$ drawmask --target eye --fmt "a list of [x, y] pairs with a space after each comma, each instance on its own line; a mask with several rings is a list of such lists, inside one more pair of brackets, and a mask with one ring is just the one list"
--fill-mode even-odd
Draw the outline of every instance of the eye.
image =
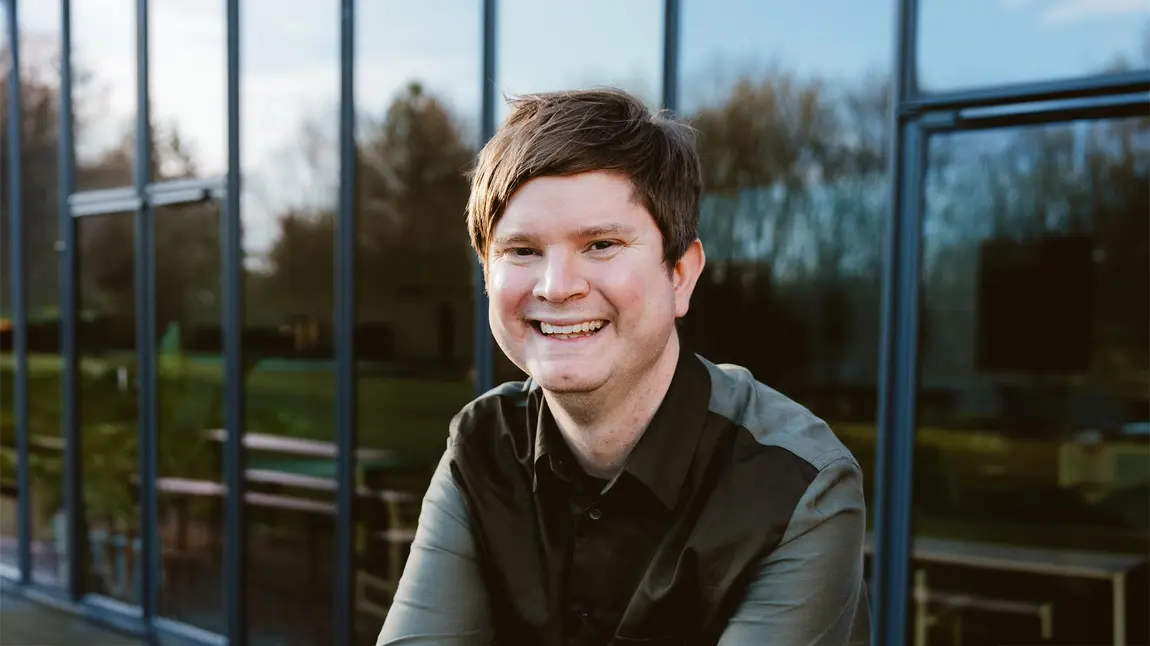
[[530, 248], [524, 247], [517, 247], [506, 250], [509, 255], [520, 257], [526, 257], [534, 254], [535, 250]]
[[591, 250], [596, 251], [605, 251], [617, 246], [616, 241], [604, 240], [592, 242], [590, 246]]

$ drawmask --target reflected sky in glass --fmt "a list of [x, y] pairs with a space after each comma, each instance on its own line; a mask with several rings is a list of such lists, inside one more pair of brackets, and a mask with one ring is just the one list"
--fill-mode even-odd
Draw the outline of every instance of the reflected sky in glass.
[[[1117, 56], [1145, 64], [1150, 3], [1145, 0], [981, 0], [953, 3], [926, 0], [920, 11], [920, 55], [923, 86], [931, 89], [1048, 78], [1105, 70]], [[731, 0], [718, 12], [705, 3], [684, 3], [683, 46], [697, 52], [714, 52], [715, 60], [682, 61], [683, 86], [705, 81], [709, 69], [763, 64], [763, 52], [776, 52], [779, 64], [800, 75], [818, 75], [832, 81], [888, 72], [893, 54], [891, 11], [860, 2], [808, 3]], [[308, 93], [311, 86], [325, 88], [337, 76], [330, 44], [338, 41], [339, 17], [336, 5], [305, 0], [250, 0], [241, 9], [245, 38], [270, 45], [243, 49], [244, 104], [275, 105], [243, 132], [244, 168], [265, 169], [278, 164], [286, 143], [310, 120], [335, 129], [338, 97], [326, 91]], [[612, 78], [659, 68], [661, 50], [649, 45], [662, 37], [662, 15], [653, 15], [652, 2], [614, 2], [605, 10], [564, 11], [518, 0], [501, 2], [500, 92], [508, 93], [583, 84], [588, 79]], [[431, 90], [464, 111], [479, 105], [481, 52], [475, 48], [475, 0], [391, 3], [386, 14], [366, 8], [357, 15], [357, 105], [385, 107], [397, 91], [416, 78], [431, 78]], [[196, 152], [200, 169], [222, 171], [225, 165], [220, 137], [225, 91], [217, 77], [223, 54], [223, 3], [157, 1], [153, 10], [153, 35], [167, 38], [158, 52], [152, 78], [157, 117], [174, 124]], [[135, 102], [134, 43], [118, 38], [87, 37], [77, 44], [105, 92], [107, 118], [130, 121]], [[122, 33], [122, 0], [74, 0], [74, 28], [77, 34]], [[22, 3], [22, 25], [26, 32], [45, 31], [58, 20], [58, 2]], [[259, 233], [260, 222], [274, 224], [273, 203], [246, 214], [250, 252], [265, 247], [272, 237]], [[414, 50], [431, 38], [436, 43], [437, 57], [404, 55], [403, 41]], [[110, 146], [116, 133], [100, 131], [84, 144], [94, 148]], [[706, 101], [706, 92], [682, 91], [684, 111], [691, 112], [690, 100]], [[658, 78], [643, 80], [653, 86], [644, 93], [659, 93]], [[287, 205], [293, 185], [280, 186]], [[458, 115], [473, 123], [479, 115]], [[625, 62], [621, 69], [609, 69], [617, 61]]]

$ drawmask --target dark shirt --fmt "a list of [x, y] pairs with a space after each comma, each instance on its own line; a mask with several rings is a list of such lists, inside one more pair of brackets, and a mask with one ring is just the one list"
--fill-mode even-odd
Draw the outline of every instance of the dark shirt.
[[869, 617], [862, 577], [865, 513], [859, 464], [822, 421], [791, 400], [755, 381], [746, 370], [733, 366], [716, 366], [684, 350], [666, 397], [618, 475], [611, 482], [590, 477], [578, 465], [558, 431], [539, 388], [530, 380], [502, 386], [471, 403], [453, 420], [448, 447], [428, 491], [412, 551], [378, 644], [724, 644], [829, 644], [868, 643]]

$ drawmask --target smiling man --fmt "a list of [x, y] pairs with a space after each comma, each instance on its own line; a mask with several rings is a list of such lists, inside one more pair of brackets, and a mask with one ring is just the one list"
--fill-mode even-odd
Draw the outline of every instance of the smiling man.
[[513, 101], [509, 119], [478, 156], [467, 217], [471, 240], [484, 268], [492, 333], [505, 353], [529, 378], [503, 385], [467, 405], [452, 421], [447, 448], [425, 497], [412, 550], [378, 644], [661, 644], [786, 645], [868, 643], [869, 614], [863, 581], [864, 503], [860, 466], [822, 420], [735, 365], [715, 365], [689, 351], [677, 331], [706, 260], [696, 231], [703, 180], [691, 128], [647, 109], [641, 101], [619, 90], [604, 89], [525, 96]]

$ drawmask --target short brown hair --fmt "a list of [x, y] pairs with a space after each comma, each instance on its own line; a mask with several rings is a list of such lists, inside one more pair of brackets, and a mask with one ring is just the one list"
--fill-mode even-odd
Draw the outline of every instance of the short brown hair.
[[592, 171], [616, 171], [628, 177], [634, 186], [635, 196], [654, 218], [663, 238], [665, 263], [672, 268], [697, 237], [702, 177], [694, 129], [662, 112], [651, 112], [639, 98], [615, 88], [593, 89], [525, 95], [509, 99], [511, 111], [504, 124], [481, 151], [471, 177], [471, 191], [467, 207], [467, 223], [472, 244], [484, 268], [494, 227], [511, 197], [523, 185], [536, 177], [569, 175]]

